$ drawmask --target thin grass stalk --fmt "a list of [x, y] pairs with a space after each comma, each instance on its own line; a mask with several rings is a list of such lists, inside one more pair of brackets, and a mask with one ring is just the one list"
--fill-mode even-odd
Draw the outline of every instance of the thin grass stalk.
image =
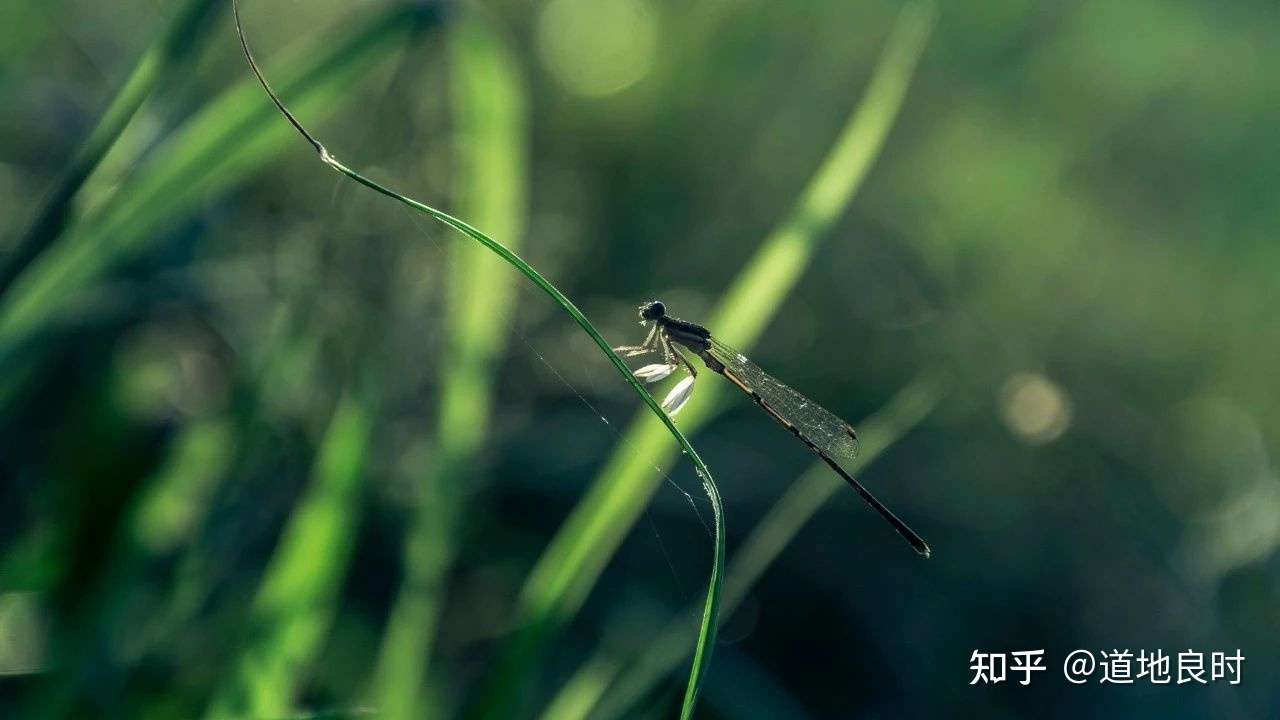
[[462, 220], [397, 192], [367, 177], [338, 160], [300, 122], [272, 90], [253, 57], [244, 35], [238, 12], [238, 2], [233, 0], [233, 11], [242, 48], [253, 72], [275, 106], [314, 149], [323, 163], [356, 182], [428, 216], [472, 238], [514, 267], [562, 308], [592, 340], [633, 390], [659, 419], [695, 465], [713, 509], [714, 528], [713, 561], [703, 612], [703, 617], [681, 714], [682, 718], [691, 717], [701, 683], [708, 665], [717, 625], [716, 621], [723, 581], [724, 553], [724, 525], [722, 500], [709, 470], [696, 451], [667, 414], [631, 373], [630, 369], [575, 304], [539, 272], [506, 246]]

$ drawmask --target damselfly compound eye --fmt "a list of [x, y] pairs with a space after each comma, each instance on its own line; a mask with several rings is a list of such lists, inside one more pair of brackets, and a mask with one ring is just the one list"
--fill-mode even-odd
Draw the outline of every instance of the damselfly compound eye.
[[645, 321], [655, 320], [665, 316], [666, 310], [663, 302], [654, 300], [646, 303], [640, 306], [639, 311], [640, 317]]

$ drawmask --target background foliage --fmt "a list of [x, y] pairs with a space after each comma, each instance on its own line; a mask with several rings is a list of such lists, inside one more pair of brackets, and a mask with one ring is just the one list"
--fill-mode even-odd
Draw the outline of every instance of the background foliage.
[[[634, 305], [651, 297], [748, 345], [761, 365], [860, 426], [866, 442], [860, 476], [934, 546], [925, 563], [754, 406], [706, 378], [681, 419], [725, 495], [730, 561], [722, 627], [699, 712], [706, 717], [994, 716], [1273, 717], [1280, 708], [1280, 487], [1273, 459], [1279, 443], [1276, 178], [1280, 176], [1278, 11], [1268, 3], [959, 2], [942, 5], [584, 0], [442, 3], [250, 2], [245, 24], [273, 84], [341, 159], [518, 247], [618, 344], [638, 341]], [[679, 704], [712, 550], [698, 478], [652, 418], [625, 428], [639, 403], [575, 325], [501, 262], [454, 234], [325, 171], [248, 77], [224, 3], [18, 2], [0, 34], [0, 489], [0, 715], [22, 717], [642, 717], [671, 715]], [[1057, 668], [1074, 649], [1241, 650], [1248, 659], [1240, 686], [1068, 686]], [[1029, 685], [970, 686], [970, 652], [1045, 648], [1050, 669]]]

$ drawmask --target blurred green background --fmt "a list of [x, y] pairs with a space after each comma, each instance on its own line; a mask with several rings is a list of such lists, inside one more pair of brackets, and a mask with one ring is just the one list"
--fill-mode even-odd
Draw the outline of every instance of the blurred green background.
[[[419, 199], [453, 213], [514, 248], [562, 289], [615, 345], [639, 341], [635, 305], [660, 296], [677, 316], [708, 324], [782, 379], [858, 425], [865, 443], [857, 474], [934, 546], [934, 559], [922, 561], [782, 429], [709, 373], [678, 420], [714, 473], [725, 499], [730, 564], [722, 628], [697, 714], [709, 718], [1152, 717], [1275, 718], [1280, 709], [1280, 486], [1272, 459], [1280, 443], [1279, 327], [1280, 9], [1268, 2], [812, 2], [617, 0], [457, 3], [316, 0], [246, 4], [245, 28], [268, 77], [303, 121], [346, 163]], [[251, 81], [225, 2], [18, 1], [0, 31], [0, 716], [30, 718], [95, 717], [670, 717], [678, 710], [711, 561], [710, 511], [693, 468], [587, 337], [553, 302], [478, 244], [326, 170]], [[1236, 651], [1246, 656], [1241, 684], [1068, 684], [1061, 663], [1071, 650]], [[971, 685], [970, 654], [1045, 648], [1047, 670], [1029, 684]]]

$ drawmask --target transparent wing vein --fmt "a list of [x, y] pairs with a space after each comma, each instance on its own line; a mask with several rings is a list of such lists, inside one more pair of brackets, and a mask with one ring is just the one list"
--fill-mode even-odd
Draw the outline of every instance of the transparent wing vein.
[[836, 460], [852, 460], [858, 455], [859, 445], [855, 432], [851, 425], [790, 387], [777, 380], [736, 350], [713, 339], [710, 351], [713, 356], [729, 368], [764, 400], [819, 448]]

